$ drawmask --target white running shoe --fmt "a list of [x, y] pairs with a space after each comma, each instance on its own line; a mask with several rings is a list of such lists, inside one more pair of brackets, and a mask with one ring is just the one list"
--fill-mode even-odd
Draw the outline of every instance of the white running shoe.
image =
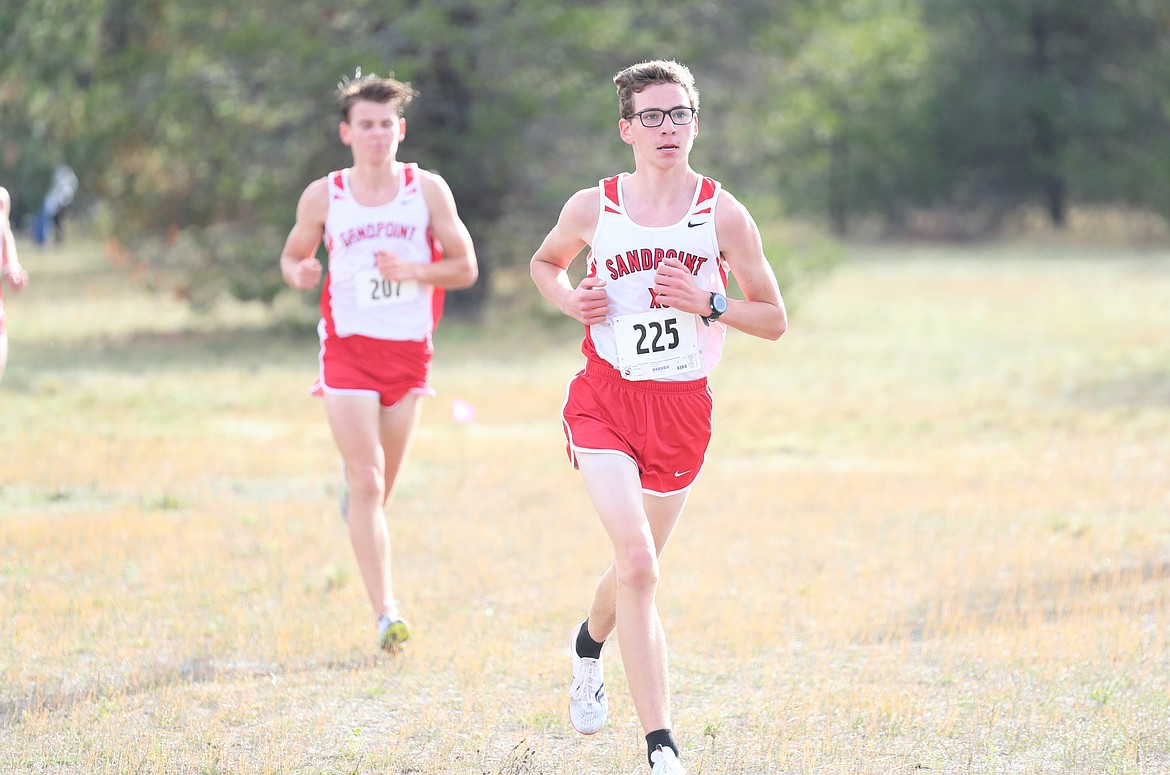
[[675, 753], [671, 748], [659, 745], [655, 751], [651, 754], [651, 761], [653, 762], [652, 775], [685, 775], [685, 771]]
[[409, 624], [396, 613], [392, 614], [384, 613], [377, 618], [379, 648], [389, 653], [394, 654], [399, 652], [404, 644], [410, 637], [410, 631]]
[[603, 665], [601, 658], [580, 657], [577, 653], [576, 644], [581, 625], [579, 623], [572, 631], [570, 643], [570, 652], [572, 656], [573, 681], [569, 694], [569, 708], [572, 725], [580, 734], [591, 735], [597, 733], [605, 722], [608, 705], [604, 686]]

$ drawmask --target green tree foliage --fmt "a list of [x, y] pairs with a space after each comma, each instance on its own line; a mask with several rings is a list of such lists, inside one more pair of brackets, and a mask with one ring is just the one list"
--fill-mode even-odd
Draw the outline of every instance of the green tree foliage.
[[924, 202], [946, 197], [965, 207], [981, 208], [1000, 215], [1024, 203], [1041, 203], [1054, 224], [1064, 224], [1070, 201], [1140, 204], [1170, 214], [1170, 66], [1170, 6], [1151, 0], [982, 0], [978, 4], [959, 0], [941, 0], [927, 4], [934, 77], [933, 144], [950, 176], [942, 187], [919, 192]]
[[770, 156], [774, 159], [777, 185], [792, 208], [801, 213], [826, 213], [833, 232], [846, 235], [852, 215], [876, 212], [892, 218], [905, 203], [907, 180], [922, 161], [927, 77], [927, 40], [916, 0], [843, 0], [808, 5], [792, 15], [787, 24], [766, 25], [757, 32], [762, 50], [775, 52], [765, 74], [769, 99], [748, 115], [761, 120]]
[[26, 222], [38, 212], [55, 164], [67, 159], [81, 164], [93, 153], [85, 135], [84, 96], [98, 51], [95, 42], [100, 33], [98, 0], [64, 0], [51, 4], [31, 0], [26, 3], [0, 3], [0, 181], [12, 193], [15, 222]]
[[421, 94], [410, 107], [403, 155], [445, 175], [476, 240], [485, 281], [451, 299], [471, 312], [485, 304], [496, 269], [520, 269], [571, 192], [630, 165], [629, 151], [619, 139], [612, 73], [641, 58], [674, 58], [692, 65], [703, 96], [695, 166], [722, 179], [758, 212], [818, 217], [843, 234], [859, 216], [896, 223], [909, 207], [951, 206], [994, 213], [1041, 201], [1058, 222], [1071, 201], [1135, 204], [1170, 212], [1170, 7], [1155, 0], [847, 0], [742, 0], [732, 5], [704, 0], [428, 0], [356, 0], [343, 4], [291, 4], [274, 0], [27, 0], [0, 4], [0, 175], [25, 215], [36, 209], [54, 163], [67, 159], [82, 179], [81, 201], [99, 202], [115, 255], [148, 276], [167, 276], [195, 301], [211, 300], [226, 289], [243, 298], [272, 299], [282, 288], [274, 263], [300, 193], [311, 180], [348, 162], [337, 136], [333, 86], [357, 67], [411, 81]]

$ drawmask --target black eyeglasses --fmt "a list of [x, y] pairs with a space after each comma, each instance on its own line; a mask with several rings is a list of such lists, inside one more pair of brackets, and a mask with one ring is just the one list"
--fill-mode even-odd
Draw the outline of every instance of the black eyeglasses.
[[666, 111], [659, 109], [648, 109], [636, 112], [630, 116], [628, 120], [637, 117], [643, 126], [647, 128], [655, 128], [662, 125], [668, 114], [673, 124], [683, 126], [690, 124], [697, 112], [697, 108], [687, 107], [676, 107]]

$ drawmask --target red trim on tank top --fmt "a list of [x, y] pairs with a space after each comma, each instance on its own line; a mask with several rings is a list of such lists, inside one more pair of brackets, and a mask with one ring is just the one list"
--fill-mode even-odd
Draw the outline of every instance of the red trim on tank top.
[[605, 207], [606, 212], [621, 214], [618, 188], [620, 175], [616, 175], [605, 180], [603, 186], [603, 196], [617, 209], [611, 209], [610, 205], [607, 201]]

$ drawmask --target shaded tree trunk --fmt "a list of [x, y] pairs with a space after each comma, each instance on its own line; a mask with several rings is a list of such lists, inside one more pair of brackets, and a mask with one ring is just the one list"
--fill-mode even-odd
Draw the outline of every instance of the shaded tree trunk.
[[849, 164], [849, 145], [842, 132], [833, 137], [830, 146], [830, 157], [828, 177], [828, 207], [830, 227], [835, 235], [842, 237], [847, 236], [850, 203], [848, 182]]
[[[1038, 187], [1051, 223], [1058, 228], [1064, 228], [1067, 218], [1067, 185], [1060, 168], [1060, 158], [1063, 142], [1059, 130], [1051, 113], [1052, 107], [1041, 102], [1030, 113], [1033, 147], [1038, 169]], [[1035, 84], [1042, 84], [1051, 76], [1052, 64], [1049, 44], [1051, 35], [1050, 20], [1043, 12], [1036, 12], [1030, 20], [1030, 34], [1032, 45], [1032, 66]], [[1044, 95], [1038, 95], [1042, 101]]]

